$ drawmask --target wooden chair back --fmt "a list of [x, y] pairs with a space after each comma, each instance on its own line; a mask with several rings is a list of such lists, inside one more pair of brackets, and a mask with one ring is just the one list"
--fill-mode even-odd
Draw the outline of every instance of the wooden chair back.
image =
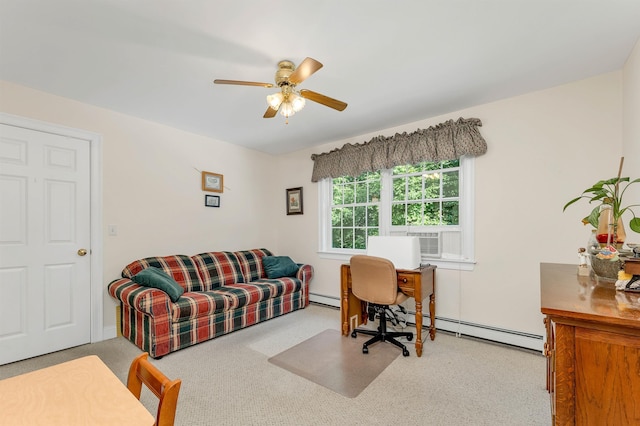
[[134, 359], [130, 367], [127, 383], [127, 388], [139, 401], [143, 382], [159, 399], [155, 425], [158, 426], [173, 426], [176, 412], [178, 396], [181, 385], [181, 379], [170, 381], [164, 374], [148, 361], [148, 353], [143, 353]]

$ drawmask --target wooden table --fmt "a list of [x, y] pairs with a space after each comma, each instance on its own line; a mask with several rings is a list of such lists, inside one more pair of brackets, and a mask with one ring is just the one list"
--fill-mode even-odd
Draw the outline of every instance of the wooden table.
[[0, 425], [89, 425], [93, 426], [104, 425], [117, 426], [132, 425], [154, 425], [155, 419], [127, 388], [97, 356], [88, 356], [0, 381]]
[[[423, 321], [422, 302], [428, 295], [429, 299], [429, 310], [430, 322], [429, 331], [430, 339], [434, 340], [436, 334], [435, 321], [435, 266], [427, 265], [414, 270], [396, 269], [399, 289], [406, 295], [415, 299], [416, 342], [415, 340], [416, 353], [419, 358], [422, 354], [423, 345], [422, 338], [422, 325]], [[348, 336], [351, 330], [362, 324], [366, 323], [367, 314], [364, 308], [365, 304], [358, 299], [351, 291], [351, 273], [349, 264], [342, 264], [341, 269], [341, 303], [342, 335]], [[354, 324], [349, 324], [352, 319], [356, 320]]]
[[640, 425], [640, 314], [640, 294], [616, 291], [612, 282], [603, 282], [590, 277], [577, 276], [577, 265], [550, 264], [544, 263], [540, 265], [541, 293], [541, 312], [546, 315], [545, 321], [547, 334], [544, 353], [547, 357], [547, 388], [551, 397], [552, 423], [558, 425]]

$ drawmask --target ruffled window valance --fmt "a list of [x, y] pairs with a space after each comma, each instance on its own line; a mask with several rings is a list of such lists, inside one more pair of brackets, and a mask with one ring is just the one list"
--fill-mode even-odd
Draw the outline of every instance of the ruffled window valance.
[[378, 136], [362, 144], [346, 144], [341, 148], [333, 150], [327, 153], [313, 154], [310, 158], [315, 162], [311, 182], [316, 182], [325, 178], [335, 178], [343, 176], [358, 176], [365, 172], [391, 168], [399, 165], [416, 164], [420, 162], [429, 161], [433, 162], [456, 159], [464, 155], [479, 156], [487, 152], [487, 144], [477, 128], [482, 125], [481, 120], [475, 118], [465, 119], [460, 117], [457, 121], [452, 120], [424, 129], [419, 129], [412, 133], [396, 134], [390, 137]]

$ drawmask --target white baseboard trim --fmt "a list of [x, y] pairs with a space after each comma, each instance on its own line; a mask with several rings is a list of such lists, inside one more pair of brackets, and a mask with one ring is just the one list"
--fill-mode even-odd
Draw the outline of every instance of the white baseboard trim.
[[312, 302], [326, 305], [334, 307], [340, 308], [340, 300], [341, 299], [332, 297], [320, 295], [318, 294], [310, 293], [309, 296], [310, 302]]
[[458, 334], [492, 341], [542, 352], [544, 343], [542, 335], [538, 335], [511, 330], [493, 327], [446, 318], [436, 317], [436, 329], [447, 331]]
[[[542, 352], [544, 343], [543, 336], [511, 330], [493, 327], [447, 318], [436, 316], [436, 329], [451, 332], [459, 335], [463, 335], [501, 343]], [[312, 302], [340, 308], [340, 299], [316, 294], [310, 293], [310, 301]], [[406, 318], [407, 322], [415, 326], [415, 312], [409, 311]], [[428, 314], [423, 316], [423, 330], [428, 326]]]

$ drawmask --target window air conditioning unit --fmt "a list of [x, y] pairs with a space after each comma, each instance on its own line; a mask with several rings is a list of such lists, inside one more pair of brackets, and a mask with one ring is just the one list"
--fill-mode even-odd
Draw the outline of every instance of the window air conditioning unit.
[[415, 236], [419, 237], [419, 240], [421, 255], [425, 257], [436, 258], [441, 257], [441, 236], [440, 232], [417, 232], [411, 233], [411, 232], [406, 234], [409, 236]]

